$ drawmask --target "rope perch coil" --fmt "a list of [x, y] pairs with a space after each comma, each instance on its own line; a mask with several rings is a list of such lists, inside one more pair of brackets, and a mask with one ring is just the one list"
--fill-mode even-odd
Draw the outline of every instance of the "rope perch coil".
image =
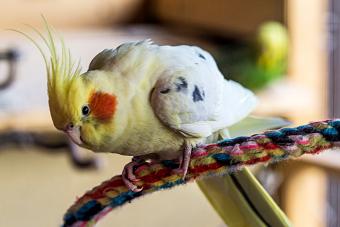
[[176, 174], [173, 170], [179, 166], [175, 161], [167, 160], [160, 163], [142, 163], [134, 172], [139, 181], [135, 184], [144, 189], [139, 192], [130, 191], [125, 185], [120, 175], [116, 176], [87, 192], [74, 203], [68, 210], [64, 216], [64, 222], [63, 226], [92, 226], [113, 209], [122, 205], [136, 198], [159, 190], [166, 189], [204, 177], [228, 174], [238, 170], [245, 166], [263, 162], [269, 163], [276, 162], [300, 156], [304, 154], [315, 154], [333, 147], [340, 147], [340, 119], [315, 122], [294, 128], [284, 128], [277, 130], [269, 131], [248, 137], [239, 137], [232, 139], [227, 139], [214, 144], [202, 145], [193, 150], [187, 176], [183, 180], [181, 174]]

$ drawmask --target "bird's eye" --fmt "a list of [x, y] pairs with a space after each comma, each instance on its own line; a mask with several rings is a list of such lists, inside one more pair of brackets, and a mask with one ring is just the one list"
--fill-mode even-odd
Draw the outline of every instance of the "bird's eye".
[[90, 109], [88, 105], [84, 105], [82, 108], [82, 115], [84, 116], [88, 116], [90, 112]]

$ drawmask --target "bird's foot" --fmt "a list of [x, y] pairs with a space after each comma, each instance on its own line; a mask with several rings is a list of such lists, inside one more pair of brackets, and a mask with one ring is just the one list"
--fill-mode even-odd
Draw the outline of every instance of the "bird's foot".
[[125, 166], [123, 170], [122, 177], [122, 179], [125, 184], [131, 191], [138, 192], [142, 190], [143, 188], [135, 185], [136, 181], [137, 182], [141, 180], [137, 178], [134, 173], [135, 169], [142, 165], [142, 164], [149, 163], [154, 163], [159, 162], [159, 158], [157, 154], [145, 154], [147, 155], [135, 156], [133, 157], [131, 162], [126, 165]]
[[141, 161], [137, 161], [133, 159], [131, 162], [124, 166], [124, 168], [122, 174], [122, 179], [125, 184], [128, 188], [130, 190], [134, 192], [139, 192], [144, 188], [136, 186], [134, 183], [140, 181], [140, 179], [136, 178], [135, 174], [134, 173], [134, 168], [141, 165]]
[[192, 145], [188, 142], [186, 141], [184, 145], [185, 146], [184, 149], [183, 154], [179, 159], [179, 164], [180, 162], [179, 168], [175, 169], [174, 168], [174, 172], [179, 174], [180, 172], [182, 175], [182, 179], [184, 180], [186, 176], [188, 170], [191, 157], [192, 147]]

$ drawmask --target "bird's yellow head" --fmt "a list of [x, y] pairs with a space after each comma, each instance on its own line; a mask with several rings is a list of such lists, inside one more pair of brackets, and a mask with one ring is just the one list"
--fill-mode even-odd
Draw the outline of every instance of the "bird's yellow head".
[[[98, 70], [90, 70], [82, 75], [80, 66], [75, 64], [71, 57], [70, 51], [66, 48], [62, 39], [58, 39], [60, 44], [60, 48], [56, 45], [55, 34], [50, 26], [45, 21], [48, 37], [44, 37], [40, 32], [36, 31], [43, 40], [49, 51], [49, 55], [46, 55], [42, 47], [36, 41], [26, 34], [20, 32], [32, 41], [40, 51], [45, 61], [47, 73], [47, 77], [49, 104], [50, 111], [54, 126], [58, 129], [63, 131], [78, 145], [94, 150], [101, 150], [101, 147], [106, 145], [107, 141], [112, 141], [117, 135], [112, 132], [119, 132], [120, 128], [124, 127], [124, 114], [117, 112], [118, 104], [118, 98], [124, 95], [115, 92], [112, 86], [108, 90], [108, 83], [104, 80], [108, 76]], [[116, 115], [121, 116], [119, 119], [119, 126], [117, 127], [117, 122]]]
[[[65, 132], [76, 144], [95, 150], [101, 150], [99, 147], [105, 145], [106, 141], [112, 141], [114, 136], [114, 122], [118, 104], [118, 100], [117, 96], [109, 92], [104, 91], [88, 74], [92, 74], [88, 72], [87, 73], [79, 75], [70, 81], [66, 81], [65, 87], [62, 88], [62, 92], [53, 89], [49, 89], [49, 102], [50, 110], [53, 122], [56, 128]], [[91, 73], [96, 76], [97, 76], [97, 73]]]

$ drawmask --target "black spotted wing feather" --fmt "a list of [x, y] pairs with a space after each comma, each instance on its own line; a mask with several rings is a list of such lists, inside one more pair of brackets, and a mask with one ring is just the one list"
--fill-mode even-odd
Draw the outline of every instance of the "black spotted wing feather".
[[157, 82], [151, 96], [151, 104], [156, 114], [161, 121], [168, 126], [179, 131], [187, 136], [196, 137], [206, 137], [213, 133], [214, 129], [212, 126], [212, 122], [216, 121], [219, 105], [221, 101], [222, 91], [222, 85], [224, 80], [217, 70], [207, 59], [210, 55], [198, 48], [192, 47], [182, 46], [177, 50], [180, 55], [176, 57], [177, 61], [173, 61], [174, 57], [169, 56], [169, 65]]
[[214, 60], [210, 54], [203, 50], [197, 47], [185, 46], [169, 47], [171, 46], [162, 46], [160, 55], [165, 65], [165, 69], [159, 78], [153, 90], [151, 97], [151, 104], [158, 118], [166, 125], [188, 137], [206, 137], [217, 131], [225, 128], [239, 121], [248, 115], [254, 108], [256, 104], [256, 98], [253, 93], [235, 82], [225, 80], [223, 76], [218, 69]]

